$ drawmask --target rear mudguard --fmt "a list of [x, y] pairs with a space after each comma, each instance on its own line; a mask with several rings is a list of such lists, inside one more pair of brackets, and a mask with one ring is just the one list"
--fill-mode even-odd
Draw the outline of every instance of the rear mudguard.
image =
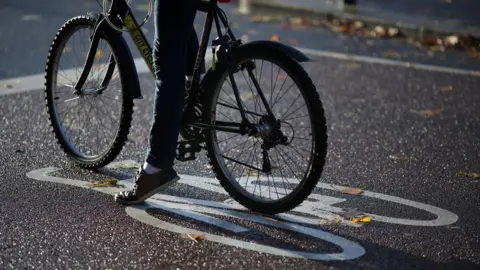
[[309, 57], [299, 50], [293, 47], [279, 42], [271, 41], [264, 41], [260, 40], [258, 41], [254, 41], [247, 43], [241, 46], [258, 46], [258, 45], [270, 47], [273, 50], [278, 50], [282, 51], [299, 62], [303, 62], [312, 61]]
[[[238, 50], [248, 49], [248, 47], [266, 47], [270, 50], [275, 50], [280, 51], [285, 54], [299, 62], [306, 62], [311, 60], [308, 56], [294, 47], [277, 42], [271, 41], [265, 41], [261, 40], [259, 41], [255, 41], [242, 44], [232, 50], [232, 51], [235, 56], [235, 51]], [[202, 89], [209, 89], [213, 87], [217, 80], [216, 75], [218, 75], [214, 69], [210, 68], [206, 73], [202, 81]], [[220, 55], [217, 55], [217, 62], [216, 64], [218, 68], [224, 67], [226, 59], [227, 57], [220, 52]]]

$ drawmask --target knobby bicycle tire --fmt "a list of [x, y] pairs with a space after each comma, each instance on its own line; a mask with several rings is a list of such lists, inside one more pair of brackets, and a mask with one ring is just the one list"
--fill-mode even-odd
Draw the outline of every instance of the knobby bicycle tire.
[[80, 27], [95, 27], [96, 23], [95, 19], [89, 16], [77, 16], [64, 23], [57, 33], [52, 43], [49, 51], [46, 65], [45, 86], [45, 95], [47, 111], [52, 128], [58, 143], [70, 160], [80, 167], [88, 169], [96, 169], [105, 166], [114, 160], [121, 151], [126, 142], [131, 124], [134, 104], [132, 96], [127, 93], [126, 89], [131, 89], [139, 86], [135, 82], [136, 74], [132, 74], [131, 59], [125, 59], [132, 56], [125, 42], [121, 37], [110, 34], [104, 32], [102, 37], [109, 45], [113, 53], [120, 76], [122, 91], [122, 100], [123, 100], [120, 117], [120, 123], [114, 139], [107, 149], [99, 155], [95, 157], [87, 157], [78, 155], [75, 150], [71, 148], [62, 131], [62, 124], [57, 121], [53, 102], [55, 97], [52, 93], [55, 73], [57, 71], [56, 62], [62, 54], [62, 48], [70, 36], [71, 32]]
[[[279, 50], [273, 50], [268, 46], [264, 46], [261, 42], [256, 44], [246, 44], [242, 45], [233, 51], [235, 60], [239, 63], [247, 59], [265, 59], [277, 64], [284, 70], [288, 72], [292, 79], [298, 86], [309, 109], [309, 113], [313, 124], [312, 130], [314, 130], [315, 138], [313, 159], [310, 170], [307, 175], [302, 181], [290, 194], [279, 200], [270, 202], [265, 202], [254, 200], [247, 196], [237, 187], [230, 181], [220, 165], [219, 158], [215, 153], [214, 149], [215, 145], [214, 130], [203, 130], [206, 144], [207, 156], [215, 174], [220, 183], [232, 198], [250, 210], [264, 214], [276, 214], [288, 211], [294, 208], [303, 202], [312, 192], [319, 180], [322, 174], [327, 152], [327, 129], [323, 106], [315, 87], [311, 79], [303, 68], [298, 62]], [[220, 91], [222, 77], [228, 72], [225, 63], [219, 62], [216, 69], [207, 79], [204, 86], [205, 91], [202, 98], [204, 106], [203, 118], [206, 123], [213, 124], [212, 117], [215, 113], [215, 100], [216, 95], [215, 91]]]

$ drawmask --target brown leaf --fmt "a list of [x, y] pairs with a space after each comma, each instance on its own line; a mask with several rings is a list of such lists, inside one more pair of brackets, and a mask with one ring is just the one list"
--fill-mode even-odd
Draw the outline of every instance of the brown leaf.
[[443, 86], [445, 87], [440, 87], [440, 91], [444, 92], [448, 92], [453, 91], [453, 87], [451, 86]]
[[434, 37], [426, 37], [418, 40], [419, 41], [421, 45], [428, 46], [440, 45], [442, 44], [442, 40], [438, 38]]
[[104, 182], [94, 181], [90, 184], [88, 185], [91, 187], [123, 187], [123, 185], [117, 185], [118, 180], [113, 178], [107, 178]]
[[198, 235], [194, 234], [183, 234], [183, 237], [188, 238], [198, 243], [201, 240], [205, 239], [205, 234]]
[[279, 41], [279, 39], [278, 35], [272, 35], [270, 39], [272, 41]]
[[416, 110], [410, 110], [410, 112], [423, 116], [424, 118], [428, 118], [438, 114], [444, 112], [444, 108], [439, 108], [441, 109], [429, 110], [422, 110], [418, 111]]

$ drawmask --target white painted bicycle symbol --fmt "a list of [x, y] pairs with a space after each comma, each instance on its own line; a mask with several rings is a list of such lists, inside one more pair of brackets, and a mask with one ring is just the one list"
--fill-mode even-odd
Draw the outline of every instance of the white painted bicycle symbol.
[[[246, 209], [231, 199], [224, 202], [173, 196], [165, 194], [157, 194], [148, 199], [145, 204], [126, 207], [126, 213], [133, 218], [149, 225], [173, 232], [184, 234], [204, 234], [206, 240], [230, 246], [283, 256], [316, 260], [349, 260], [357, 258], [365, 254], [365, 249], [355, 242], [320, 229], [312, 228], [312, 226], [325, 225], [327, 221], [338, 218], [345, 210], [334, 205], [347, 201], [345, 199], [312, 193], [309, 199], [293, 210], [304, 215], [296, 215], [291, 212], [274, 216], [276, 219], [238, 211]], [[154, 208], [169, 212], [192, 219], [236, 233], [247, 232], [249, 229], [225, 220], [217, 218], [211, 215], [235, 218], [241, 220], [245, 220], [273, 227], [306, 235], [316, 239], [328, 242], [341, 248], [343, 252], [337, 253], [321, 253], [282, 249], [277, 247], [244, 241], [184, 227], [161, 220], [149, 214], [146, 210]], [[371, 217], [372, 221], [413, 226], [443, 226], [453, 224], [458, 220], [458, 216], [451, 212], [437, 207], [393, 196], [368, 191], [364, 191], [360, 196], [382, 200], [408, 207], [415, 208], [433, 214], [437, 218], [430, 220], [418, 220], [383, 216], [372, 213], [363, 213]], [[112, 187], [90, 187], [86, 181], [49, 176], [51, 173], [60, 170], [52, 167], [29, 172], [27, 176], [35, 180], [52, 182], [86, 188], [112, 195], [117, 192], [133, 185], [133, 179], [123, 180], [117, 183], [125, 186], [124, 188]], [[216, 179], [185, 175], [180, 175], [181, 179], [178, 183], [184, 184], [211, 192], [227, 195]], [[344, 188], [323, 183], [318, 183], [318, 188], [336, 191]], [[107, 167], [116, 168], [121, 164], [135, 165], [135, 161], [124, 161], [111, 164]], [[340, 225], [356, 227], [363, 226], [346, 220]]]

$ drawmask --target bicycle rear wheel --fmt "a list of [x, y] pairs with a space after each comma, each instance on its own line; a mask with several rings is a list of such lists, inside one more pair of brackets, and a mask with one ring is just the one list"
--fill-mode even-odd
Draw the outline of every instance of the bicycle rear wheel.
[[[265, 214], [277, 214], [293, 209], [304, 201], [314, 189], [322, 173], [327, 151], [327, 138], [326, 123], [323, 107], [312, 81], [300, 64], [282, 52], [258, 43], [254, 45], [244, 44], [234, 51], [237, 66], [252, 60], [256, 67], [253, 72], [276, 119], [280, 119], [280, 133], [268, 124], [267, 112], [249, 75], [247, 70], [240, 70], [234, 76], [247, 117], [252, 123], [262, 125], [268, 131], [257, 137], [237, 134], [212, 129], [204, 131], [208, 157], [215, 173], [221, 184], [230, 195], [238, 202], [251, 210]], [[209, 80], [210, 84], [205, 86], [204, 102], [205, 110], [203, 114], [207, 124], [214, 125], [218, 122], [241, 123], [241, 118], [226, 67], [221, 62]], [[284, 144], [272, 143], [272, 133], [284, 135], [287, 139]], [[270, 165], [273, 169], [268, 173], [262, 170]], [[292, 89], [295, 85], [297, 90]]]
[[[107, 35], [102, 35], [88, 79], [80, 92], [75, 94], [74, 87], [79, 78], [83, 68], [90, 44], [89, 38], [93, 33], [96, 21], [88, 16], [78, 16], [67, 21], [59, 30], [51, 46], [47, 61], [45, 91], [47, 109], [53, 130], [58, 142], [71, 161], [83, 168], [93, 169], [105, 166], [116, 158], [125, 144], [131, 123], [133, 111], [133, 98], [126, 93], [125, 88], [128, 84], [124, 78], [126, 74], [122, 71], [118, 61], [122, 54], [112, 41]], [[102, 84], [105, 77], [110, 78], [107, 86]]]

